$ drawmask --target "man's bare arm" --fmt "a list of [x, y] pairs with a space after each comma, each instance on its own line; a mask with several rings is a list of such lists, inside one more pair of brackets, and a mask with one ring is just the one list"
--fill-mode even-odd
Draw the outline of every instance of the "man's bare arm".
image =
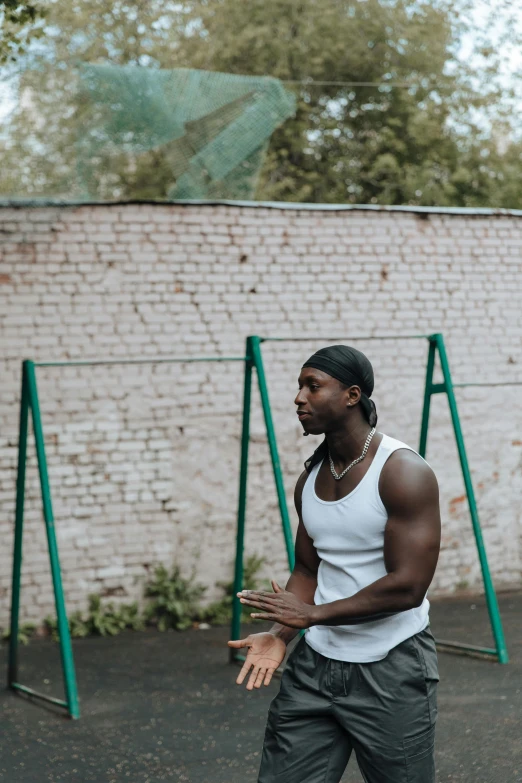
[[[304, 602], [310, 605], [314, 605], [314, 596], [317, 585], [317, 573], [320, 560], [318, 556], [312, 540], [308, 534], [302, 520], [302, 493], [308, 474], [305, 470], [299, 478], [296, 485], [294, 496], [294, 501], [299, 521], [295, 544], [295, 563], [293, 571], [286, 585], [285, 589], [298, 597]], [[275, 622], [270, 632], [282, 639], [288, 644], [300, 631]]]
[[432, 469], [412, 451], [401, 449], [393, 454], [383, 468], [379, 487], [382, 500], [388, 514], [384, 540], [384, 558], [387, 575], [368, 586], [351, 597], [315, 607], [313, 625], [348, 625], [364, 618], [368, 621], [416, 607], [421, 604], [434, 575], [440, 548], [440, 518], [438, 485]]

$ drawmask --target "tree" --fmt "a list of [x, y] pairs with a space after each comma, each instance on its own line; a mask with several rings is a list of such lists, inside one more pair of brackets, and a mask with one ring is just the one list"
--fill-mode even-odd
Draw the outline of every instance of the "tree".
[[[295, 120], [286, 122], [274, 135], [258, 192], [259, 199], [396, 204], [487, 204], [497, 169], [490, 171], [491, 161], [503, 168], [491, 128], [485, 133], [478, 124], [489, 111], [496, 134], [505, 129], [498, 76], [500, 56], [484, 34], [477, 42], [480, 52], [471, 64], [450, 68], [462, 35], [469, 27], [467, 4], [412, 0], [348, 2], [341, 0], [277, 0], [242, 3], [233, 0], [201, 1], [191, 10], [195, 34], [182, 40], [180, 50], [193, 65], [235, 72], [271, 73], [284, 80], [316, 82], [297, 86], [299, 106]], [[345, 86], [343, 82], [375, 83], [383, 86]]]
[[0, 64], [9, 61], [14, 61], [18, 55], [24, 51], [30, 41], [41, 34], [41, 29], [36, 28], [35, 23], [45, 14], [41, 5], [33, 3], [21, 3], [17, 0], [0, 0]]
[[[77, 178], [75, 164], [77, 132], [82, 123], [82, 108], [72, 66], [79, 61], [135, 65], [154, 68], [190, 67], [241, 74], [272, 75], [284, 80], [297, 93], [297, 114], [273, 134], [257, 192], [258, 199], [323, 202], [518, 206], [522, 195], [519, 179], [521, 146], [509, 140], [511, 131], [506, 114], [509, 103], [499, 80], [500, 49], [491, 47], [487, 29], [476, 41], [475, 54], [467, 65], [454, 59], [462, 36], [470, 27], [471, 0], [271, 0], [192, 0], [183, 4], [153, 0], [123, 0], [107, 5], [104, 0], [63, 0], [50, 4], [46, 42], [26, 60], [20, 76], [20, 96], [4, 145], [5, 164], [0, 175], [1, 192], [73, 194]], [[169, 182], [167, 152], [159, 148], [132, 161], [116, 154], [105, 179], [103, 197], [163, 197]], [[509, 24], [505, 35], [515, 36]]]
[[[109, 3], [104, 0], [53, 0], [47, 7], [47, 22], [46, 35], [36, 50], [29, 50], [18, 66], [16, 104], [0, 138], [0, 193], [25, 196], [42, 195], [74, 198], [82, 194], [78, 185], [78, 141], [85, 112], [78, 81], [77, 66], [83, 62], [170, 68], [176, 47], [176, 42], [183, 33], [184, 18], [177, 3], [160, 0], [119, 0]], [[100, 194], [102, 198], [161, 196], [168, 174], [165, 170], [160, 150], [137, 162], [137, 167], [127, 167], [124, 158], [114, 154], [113, 170], [118, 172], [117, 178], [109, 171], [106, 191]]]

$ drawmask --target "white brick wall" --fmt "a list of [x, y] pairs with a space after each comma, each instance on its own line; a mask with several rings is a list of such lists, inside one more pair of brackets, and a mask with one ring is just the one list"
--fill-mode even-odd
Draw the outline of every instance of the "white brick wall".
[[[235, 206], [129, 204], [0, 208], [0, 306], [2, 383], [0, 389], [0, 626], [7, 623], [10, 588], [21, 359], [52, 360], [243, 354], [245, 335], [338, 338], [382, 334], [444, 333], [455, 381], [521, 381], [522, 219], [516, 215], [483, 215]], [[59, 545], [69, 610], [85, 607], [88, 592], [103, 592], [129, 600], [142, 595], [144, 580], [155, 564], [179, 562], [183, 571], [209, 586], [208, 598], [217, 596], [216, 581], [230, 579], [234, 554], [243, 370], [239, 363], [38, 368], [37, 373]], [[459, 390], [458, 399], [490, 564], [497, 587], [521, 584], [521, 488], [522, 417], [517, 387]], [[480, 573], [445, 398], [433, 399], [428, 455], [441, 483], [444, 533], [442, 554], [432, 593], [451, 592], [464, 582], [480, 591]], [[417, 447], [427, 346], [424, 340], [356, 342], [374, 363], [380, 429]], [[325, 341], [264, 344], [266, 366], [290, 508], [294, 483], [317, 439], [303, 439], [293, 412], [297, 375], [304, 360]], [[269, 558], [264, 574], [285, 581], [287, 566], [259, 400], [254, 392], [246, 549]], [[33, 440], [30, 436], [22, 601], [25, 618], [38, 620], [54, 610]]]

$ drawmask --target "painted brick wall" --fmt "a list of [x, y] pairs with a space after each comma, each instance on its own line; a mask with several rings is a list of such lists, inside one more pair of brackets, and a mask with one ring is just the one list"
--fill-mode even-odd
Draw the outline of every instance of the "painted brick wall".
[[[302, 438], [293, 403], [300, 364], [326, 342], [358, 336], [444, 333], [455, 381], [521, 381], [522, 218], [515, 215], [486, 215], [224, 205], [1, 206], [0, 312], [2, 381], [0, 393], [0, 626], [7, 623], [10, 586], [21, 361], [220, 355], [243, 355], [245, 335], [320, 338], [303, 342], [267, 343], [263, 350], [293, 526], [293, 488], [305, 459], [319, 440]], [[242, 392], [242, 365], [225, 363], [38, 368], [37, 373], [59, 545], [69, 610], [85, 607], [88, 592], [101, 592], [127, 600], [141, 596], [145, 579], [155, 564], [179, 562], [184, 573], [209, 586], [208, 599], [220, 594], [214, 583], [231, 578], [234, 552]], [[497, 587], [521, 586], [521, 489], [522, 414], [517, 386], [459, 389], [458, 398], [492, 573]], [[466, 587], [481, 591], [480, 572], [445, 398], [434, 398], [428, 455], [441, 484], [444, 534], [440, 563], [431, 592], [435, 596]], [[417, 447], [427, 342], [418, 340], [357, 341], [374, 364], [380, 429]], [[285, 581], [287, 566], [259, 400], [254, 393], [246, 549], [268, 557], [263, 574]], [[30, 435], [22, 598], [24, 618], [37, 620], [54, 611], [33, 441]]]

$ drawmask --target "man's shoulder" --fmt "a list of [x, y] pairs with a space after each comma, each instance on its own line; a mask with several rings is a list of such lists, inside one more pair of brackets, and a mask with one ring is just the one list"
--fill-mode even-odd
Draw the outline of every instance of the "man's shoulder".
[[438, 483], [434, 472], [430, 465], [413, 449], [404, 444], [394, 449], [385, 462], [380, 476], [379, 487], [383, 503], [388, 498], [392, 503], [394, 499], [418, 498], [426, 493], [432, 494], [435, 490], [438, 494]]
[[396, 440], [392, 449], [383, 466], [383, 474], [390, 474], [393, 476], [401, 474], [412, 474], [418, 477], [425, 475], [435, 475], [433, 470], [423, 457], [414, 449], [406, 444]]
[[426, 461], [414, 448], [405, 442], [383, 433], [383, 445], [388, 453], [385, 458], [383, 470], [394, 472], [396, 470], [417, 470], [434, 473], [431, 467]]

